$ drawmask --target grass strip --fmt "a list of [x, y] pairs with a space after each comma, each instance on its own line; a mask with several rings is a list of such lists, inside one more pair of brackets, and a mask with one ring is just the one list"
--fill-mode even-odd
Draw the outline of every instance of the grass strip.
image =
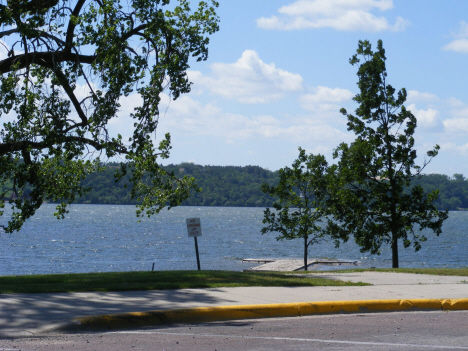
[[468, 268], [358, 268], [354, 269], [330, 270], [324, 271], [293, 272], [296, 273], [335, 273], [342, 273], [365, 272], [383, 272], [402, 273], [425, 274], [434, 275], [457, 276], [468, 276]]
[[157, 271], [153, 272], [122, 272], [37, 275], [13, 276], [0, 276], [0, 293], [48, 293], [97, 291], [101, 292], [141, 290], [154, 290], [196, 288], [237, 287], [258, 286], [350, 286], [371, 285], [364, 283], [354, 283], [318, 278], [304, 278], [300, 276], [285, 275], [281, 273], [261, 272], [206, 271]]

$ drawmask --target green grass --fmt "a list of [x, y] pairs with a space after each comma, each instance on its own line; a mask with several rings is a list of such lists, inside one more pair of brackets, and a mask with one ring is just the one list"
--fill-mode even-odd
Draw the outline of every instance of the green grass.
[[[348, 269], [328, 271], [310, 271], [307, 273], [340, 273], [363, 272], [389, 272], [404, 273], [425, 274], [436, 275], [459, 276], [468, 276], [468, 268], [397, 268], [399, 269], [391, 268], [360, 268], [358, 269]], [[303, 271], [299, 273], [304, 273]]]
[[64, 274], [17, 276], [0, 276], [0, 293], [47, 293], [97, 291], [103, 292], [114, 291], [150, 290], [193, 288], [239, 287], [252, 286], [345, 286], [370, 285], [363, 283], [355, 283], [316, 278], [306, 278], [299, 276], [292, 276], [279, 273], [216, 271], [160, 271], [156, 272], [125, 272], [103, 273]]

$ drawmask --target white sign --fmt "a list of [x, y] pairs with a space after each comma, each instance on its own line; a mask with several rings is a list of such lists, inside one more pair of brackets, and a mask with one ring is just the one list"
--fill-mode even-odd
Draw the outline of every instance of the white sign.
[[201, 224], [200, 223], [200, 218], [187, 218], [186, 221], [187, 225], [188, 237], [195, 237], [202, 236]]

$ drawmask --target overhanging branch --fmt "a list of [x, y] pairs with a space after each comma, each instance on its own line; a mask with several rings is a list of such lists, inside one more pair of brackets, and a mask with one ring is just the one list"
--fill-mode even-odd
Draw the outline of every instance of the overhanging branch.
[[96, 59], [96, 55], [85, 55], [75, 54], [64, 51], [58, 51], [56, 52], [33, 52], [16, 56], [10, 57], [1, 61], [0, 62], [0, 74], [4, 74], [12, 71], [13, 69], [18, 70], [26, 68], [30, 64], [39, 64], [43, 66], [46, 61], [48, 68], [53, 67], [53, 63], [72, 62], [76, 62], [90, 64]]
[[[0, 155], [4, 155], [13, 152], [17, 152], [31, 149], [36, 150], [41, 150], [56, 146], [62, 143], [72, 142], [76, 142], [92, 146], [99, 151], [113, 144], [109, 142], [102, 144], [95, 140], [83, 137], [75, 136], [71, 135], [69, 136], [65, 136], [53, 142], [44, 141], [40, 142], [36, 142], [27, 140], [5, 143], [0, 143]], [[114, 146], [118, 152], [124, 154], [128, 154], [129, 152], [126, 147], [119, 144], [115, 144]]]

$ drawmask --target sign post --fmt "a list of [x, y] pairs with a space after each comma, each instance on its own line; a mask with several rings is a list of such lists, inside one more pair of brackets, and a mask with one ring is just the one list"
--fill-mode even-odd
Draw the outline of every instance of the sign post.
[[196, 255], [197, 261], [197, 266], [199, 271], [201, 270], [200, 265], [199, 255], [198, 248], [197, 237], [202, 235], [201, 227], [200, 218], [187, 218], [186, 220], [188, 235], [188, 237], [194, 237]]

